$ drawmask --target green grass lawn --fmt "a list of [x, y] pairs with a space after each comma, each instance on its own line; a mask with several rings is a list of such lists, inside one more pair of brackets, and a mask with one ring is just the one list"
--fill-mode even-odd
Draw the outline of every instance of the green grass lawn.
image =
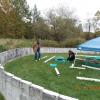
[[51, 61], [49, 61], [49, 62], [45, 64], [44, 61], [55, 55], [56, 56], [61, 56], [66, 57], [66, 55], [64, 54], [44, 54], [43, 56], [47, 55], [48, 57], [37, 62], [35, 61], [34, 60], [32, 55], [20, 58], [17, 59], [13, 61], [6, 64], [5, 66], [5, 70], [12, 73], [17, 76], [22, 78], [23, 79], [30, 81], [35, 84], [45, 87], [45, 88], [59, 93], [65, 95], [73, 97], [78, 98], [81, 100], [100, 100], [100, 83], [94, 82], [85, 81], [77, 80], [76, 77], [79, 76], [85, 77], [98, 78], [100, 79], [100, 71], [98, 71], [90, 69], [83, 70], [75, 69], [71, 69], [69, 68], [71, 64], [72, 63], [66, 62], [68, 63], [57, 63], [57, 65], [59, 70], [61, 74], [59, 77], [56, 74], [54, 69], [50, 68], [49, 64], [50, 65], [51, 63], [55, 63], [57, 62]]
[[0, 92], [0, 100], [4, 100], [4, 98], [1, 94]]

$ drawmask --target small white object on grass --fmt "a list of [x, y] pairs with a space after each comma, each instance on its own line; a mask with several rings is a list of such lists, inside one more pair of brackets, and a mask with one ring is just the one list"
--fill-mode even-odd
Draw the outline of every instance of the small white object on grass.
[[96, 82], [100, 82], [100, 79], [91, 78], [83, 77], [75, 77], [80, 80], [92, 81]]
[[72, 68], [74, 67], [74, 64], [73, 64], [69, 67]]
[[40, 59], [43, 59], [47, 57], [48, 56], [45, 56]]
[[82, 65], [82, 67], [88, 68], [96, 70], [100, 70], [100, 68], [93, 67], [91, 66]]
[[50, 58], [43, 62], [46, 63], [55, 57], [56, 56], [54, 56]]
[[56, 67], [55, 69], [56, 73], [59, 77], [60, 75], [60, 73], [58, 69]]
[[85, 69], [87, 68], [79, 67], [74, 67], [70, 66], [70, 68], [77, 69]]

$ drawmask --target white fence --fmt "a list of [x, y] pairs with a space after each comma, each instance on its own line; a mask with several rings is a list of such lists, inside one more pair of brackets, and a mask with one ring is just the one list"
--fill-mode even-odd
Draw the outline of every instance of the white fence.
[[[8, 62], [10, 60], [14, 59], [14, 58], [23, 56], [33, 54], [32, 49], [33, 48], [26, 48], [18, 49], [19, 48], [15, 49], [3, 52], [4, 53], [0, 53], [0, 64], [1, 62], [0, 69], [0, 91], [4, 96], [6, 100], [79, 100], [71, 97], [70, 97], [62, 95], [58, 93], [57, 93], [44, 89], [44, 87], [38, 86], [34, 84], [33, 84], [30, 82], [23, 80], [22, 79], [17, 77], [12, 74], [5, 71], [3, 65], [4, 64]], [[69, 49], [65, 48], [42, 48], [41, 51], [43, 53], [66, 53], [70, 48]], [[77, 49], [73, 49], [74, 51]]]

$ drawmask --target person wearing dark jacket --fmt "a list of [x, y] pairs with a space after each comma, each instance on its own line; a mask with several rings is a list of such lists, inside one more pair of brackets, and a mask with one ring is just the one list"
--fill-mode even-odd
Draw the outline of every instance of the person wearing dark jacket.
[[74, 61], [75, 59], [75, 53], [73, 51], [69, 50], [68, 55], [68, 56], [67, 60], [70, 61]]

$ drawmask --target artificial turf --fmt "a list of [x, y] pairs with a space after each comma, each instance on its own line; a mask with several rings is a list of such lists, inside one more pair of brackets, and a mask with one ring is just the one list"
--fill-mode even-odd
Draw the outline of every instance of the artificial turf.
[[[66, 55], [64, 54], [44, 54], [41, 56], [49, 56], [46, 58], [36, 62], [33, 58], [33, 56], [32, 55], [19, 58], [10, 62], [5, 65], [5, 70], [12, 73], [17, 76], [22, 78], [23, 79], [27, 80], [33, 83], [44, 87], [45, 88], [59, 93], [65, 95], [77, 98], [81, 100], [100, 100], [100, 83], [94, 82], [85, 81], [77, 80], [76, 77], [79, 76], [85, 77], [96, 78], [100, 79], [100, 71], [98, 71], [90, 69], [81, 70], [77, 69], [70, 69], [71, 64], [70, 62], [62, 63], [58, 63], [52, 60], [46, 63], [43, 62], [53, 56], [62, 56], [66, 58]], [[53, 63], [57, 63], [57, 68], [60, 70], [58, 71], [62, 74], [59, 77], [57, 76], [54, 69], [50, 67], [50, 63], [51, 64]]]

